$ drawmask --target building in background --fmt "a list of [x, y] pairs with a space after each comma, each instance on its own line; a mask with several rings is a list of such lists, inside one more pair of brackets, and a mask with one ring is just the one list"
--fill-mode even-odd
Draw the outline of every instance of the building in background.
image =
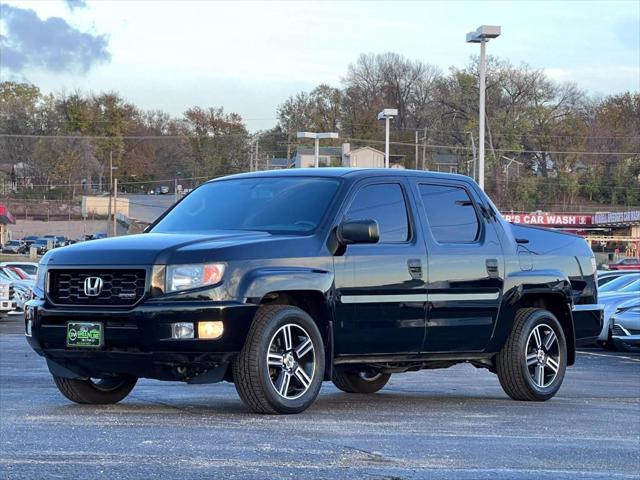
[[[319, 166], [321, 167], [342, 166], [342, 148], [338, 147], [320, 147], [319, 152]], [[299, 147], [294, 155], [292, 159], [292, 164], [297, 168], [313, 168], [315, 165], [315, 155], [314, 148], [306, 147]]]

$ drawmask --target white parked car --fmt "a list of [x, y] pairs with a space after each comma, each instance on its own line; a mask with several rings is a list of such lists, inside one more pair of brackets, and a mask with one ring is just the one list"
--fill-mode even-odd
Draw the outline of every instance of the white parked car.
[[15, 302], [10, 299], [10, 294], [11, 286], [9, 281], [0, 280], [0, 314], [6, 314], [16, 309]]

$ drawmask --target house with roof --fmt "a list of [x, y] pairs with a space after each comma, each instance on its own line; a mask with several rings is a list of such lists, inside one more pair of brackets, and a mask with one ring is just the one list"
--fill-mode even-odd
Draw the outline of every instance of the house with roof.
[[350, 151], [350, 144], [346, 143], [343, 146], [343, 157], [342, 164], [344, 167], [361, 168], [384, 168], [384, 152], [368, 146], [361, 147]]
[[[319, 152], [319, 167], [325, 167], [338, 166], [342, 165], [343, 152], [341, 147], [320, 147]], [[304, 147], [299, 147], [296, 151], [291, 161], [292, 165], [298, 168], [313, 168], [315, 165], [315, 153], [314, 148]]]
[[293, 165], [292, 160], [290, 160], [284, 157], [277, 157], [273, 156], [273, 157], [269, 159], [269, 169], [273, 170], [276, 169], [285, 169], [289, 168]]
[[455, 154], [443, 153], [436, 153], [433, 157], [434, 166], [434, 170], [438, 172], [451, 173], [458, 173], [459, 169], [460, 161], [460, 156]]

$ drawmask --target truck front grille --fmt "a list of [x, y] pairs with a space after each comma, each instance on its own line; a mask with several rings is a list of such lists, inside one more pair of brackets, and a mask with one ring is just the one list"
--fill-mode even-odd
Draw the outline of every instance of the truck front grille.
[[[142, 269], [52, 269], [48, 271], [49, 277], [49, 287], [48, 292], [51, 302], [62, 305], [95, 306], [130, 306], [135, 304], [144, 296], [146, 281], [146, 271]], [[89, 284], [87, 289], [85, 284], [89, 278]]]

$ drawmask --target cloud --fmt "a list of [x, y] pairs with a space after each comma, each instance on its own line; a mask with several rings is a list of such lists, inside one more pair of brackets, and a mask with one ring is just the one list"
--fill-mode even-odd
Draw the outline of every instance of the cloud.
[[108, 40], [106, 35], [95, 35], [77, 30], [60, 17], [51, 17], [42, 21], [33, 10], [3, 5], [4, 36], [0, 37], [0, 47], [2, 51], [0, 66], [14, 72], [20, 72], [31, 67], [40, 68], [55, 72], [73, 71], [88, 72], [95, 64], [112, 60], [108, 48]]
[[86, 0], [64, 0], [65, 3], [67, 7], [70, 11], [74, 11], [76, 9], [80, 9], [85, 8], [87, 7]]

